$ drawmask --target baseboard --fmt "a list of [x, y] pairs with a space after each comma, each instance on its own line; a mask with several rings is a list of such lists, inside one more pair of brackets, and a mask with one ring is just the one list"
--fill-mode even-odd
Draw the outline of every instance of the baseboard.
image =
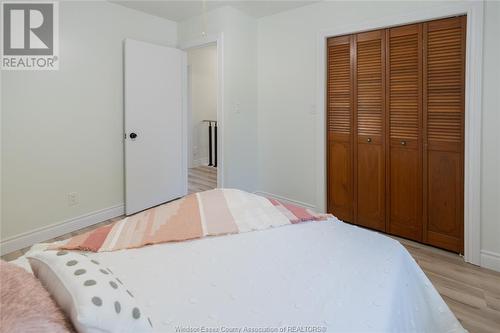
[[311, 204], [288, 198], [278, 195], [270, 193], [263, 191], [254, 191], [254, 195], [255, 194], [276, 199], [284, 202], [296, 205], [313, 210], [313, 212], [316, 208], [316, 206]]
[[124, 214], [124, 205], [122, 204], [117, 205], [73, 218], [54, 224], [40, 228], [11, 237], [1, 241], [0, 244], [0, 253], [3, 255], [32, 245], [41, 242], [93, 225]]
[[484, 250], [481, 250], [481, 266], [485, 268], [486, 268], [500, 272], [500, 254], [498, 253], [493, 252]]

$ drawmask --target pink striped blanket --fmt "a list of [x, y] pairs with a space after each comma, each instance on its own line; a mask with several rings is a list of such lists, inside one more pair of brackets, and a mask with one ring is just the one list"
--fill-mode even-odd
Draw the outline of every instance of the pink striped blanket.
[[152, 208], [110, 224], [71, 238], [63, 243], [54, 244], [53, 249], [81, 250], [99, 252], [141, 247], [146, 245], [200, 238], [202, 237], [245, 232], [309, 221], [318, 221], [327, 219], [332, 216], [328, 214], [316, 214], [307, 209], [242, 191], [234, 189], [216, 189], [208, 191], [192, 194], [172, 202]]

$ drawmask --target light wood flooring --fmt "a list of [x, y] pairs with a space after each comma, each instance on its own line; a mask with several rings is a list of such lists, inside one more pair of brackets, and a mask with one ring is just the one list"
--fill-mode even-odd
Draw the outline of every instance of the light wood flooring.
[[217, 168], [206, 166], [201, 166], [197, 167], [188, 169], [188, 193], [193, 193], [213, 189], [217, 187]]
[[[500, 273], [465, 263], [461, 257], [455, 254], [404, 239], [397, 238], [407, 249], [429, 278], [450, 308], [466, 329], [472, 333], [492, 332], [500, 333]], [[211, 189], [216, 187], [216, 169], [208, 167], [189, 169], [189, 193]], [[111, 223], [122, 218], [118, 217], [101, 223], [48, 241], [62, 240], [82, 233], [99, 226]], [[24, 254], [29, 249], [26, 248], [3, 256], [3, 260], [11, 261]]]
[[398, 239], [410, 253], [431, 281], [455, 315], [469, 332], [500, 332], [500, 273], [464, 262], [463, 258], [456, 254], [404, 239], [393, 237]]

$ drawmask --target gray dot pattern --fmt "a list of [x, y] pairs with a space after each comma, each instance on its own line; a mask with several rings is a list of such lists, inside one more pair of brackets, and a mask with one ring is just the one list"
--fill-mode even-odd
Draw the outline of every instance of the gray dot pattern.
[[[92, 296], [91, 301], [95, 306], [100, 307], [103, 305], [103, 301], [101, 297], [97, 296]], [[137, 320], [141, 317], [141, 313], [139, 307], [133, 307], [131, 314], [133, 319]], [[120, 314], [122, 309], [122, 304], [118, 301], [114, 301], [113, 305], [115, 310], [116, 314]], [[93, 279], [88, 279], [83, 282], [83, 286], [93, 286], [97, 284], [97, 281]], [[79, 276], [87, 273], [87, 269], [80, 268], [74, 271], [74, 276]], [[110, 268], [102, 269], [102, 268], [98, 270], [103, 274], [108, 275], [113, 273]], [[70, 260], [66, 262], [66, 266], [70, 267], [78, 264], [78, 260]], [[118, 284], [114, 281], [110, 279], [109, 284], [113, 289], [118, 289]], [[55, 254], [60, 257], [69, 253], [68, 251], [59, 251]], [[90, 261], [96, 265], [101, 265], [97, 260], [91, 259]], [[150, 318], [148, 316], [147, 320], [150, 326], [153, 327], [152, 323]], [[114, 278], [118, 283], [123, 285], [123, 282], [118, 278]], [[133, 298], [135, 296], [128, 290], [126, 290], [129, 296]]]
[[84, 286], [92, 286], [97, 284], [98, 283], [94, 280], [87, 280], [84, 282]]
[[140, 315], [140, 310], [136, 307], [134, 307], [132, 311], [132, 317], [135, 319], [139, 319], [141, 314]]
[[102, 304], [103, 303], [101, 298], [96, 296], [95, 296], [93, 297], [92, 298], [92, 303], [97, 306], [101, 306]]
[[66, 265], [69, 266], [73, 266], [77, 264], [79, 262], [76, 260], [71, 260], [67, 262]]

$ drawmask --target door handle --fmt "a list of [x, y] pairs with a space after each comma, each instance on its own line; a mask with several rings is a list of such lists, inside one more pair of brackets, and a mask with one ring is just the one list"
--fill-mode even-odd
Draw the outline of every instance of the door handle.
[[133, 132], [131, 133], [130, 133], [129, 137], [132, 139], [136, 139], [137, 138], [137, 134]]
[[406, 145], [406, 140], [405, 142], [404, 140], [400, 142], [402, 146], [403, 145]]
[[365, 140], [369, 143], [373, 141], [372, 140], [371, 138], [367, 138], [367, 140]]

